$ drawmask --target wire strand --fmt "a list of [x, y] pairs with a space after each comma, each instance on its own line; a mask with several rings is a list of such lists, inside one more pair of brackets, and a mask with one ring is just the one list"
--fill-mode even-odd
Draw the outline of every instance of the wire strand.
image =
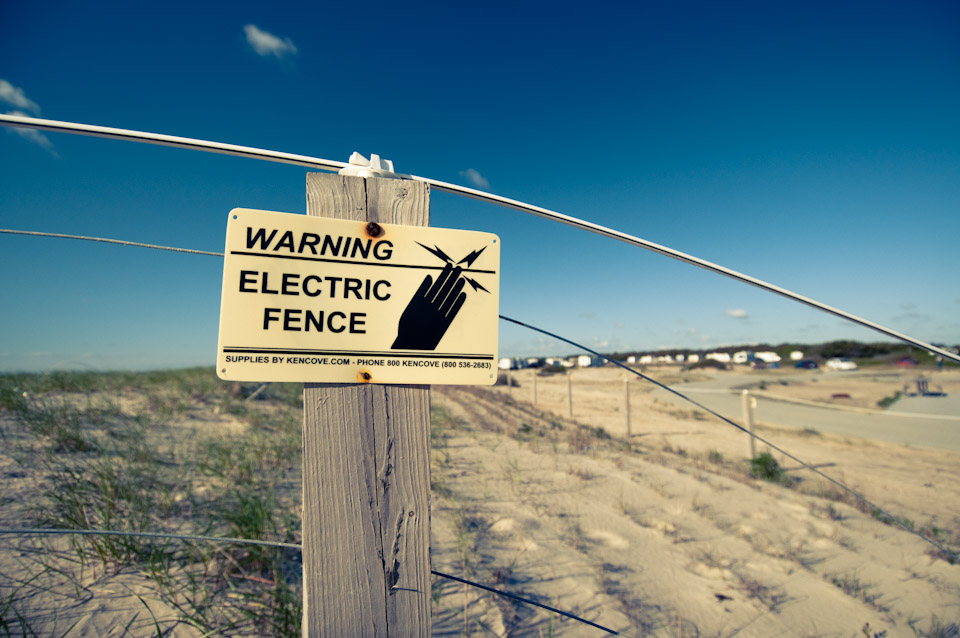
[[[551, 332], [503, 315], [498, 315], [501, 319], [559, 340], [588, 352], [624, 369], [637, 376], [686, 401], [750, 436], [794, 461], [840, 488], [885, 516], [900, 527], [930, 544], [954, 560], [959, 559], [957, 554], [908, 526], [897, 518], [859, 493], [788, 452], [697, 401], [642, 373], [588, 347]], [[8, 231], [0, 228], [0, 231], [51, 237], [79, 239], [151, 248], [152, 249], [194, 253], [223, 257], [222, 253], [200, 251], [164, 246], [91, 237], [24, 231]]]
[[906, 531], [925, 541], [954, 560], [958, 558], [957, 553], [950, 550], [924, 535], [908, 526], [902, 521], [871, 501], [861, 494], [783, 449], [715, 411], [692, 399], [680, 392], [614, 359], [559, 335], [503, 315], [499, 315], [500, 319], [507, 321], [551, 337], [586, 351], [611, 363], [655, 385], [696, 406], [799, 464], [855, 497], [859, 501], [871, 507], [875, 511], [882, 514]]
[[65, 529], [57, 528], [25, 528], [21, 529], [0, 529], [0, 535], [80, 535], [138, 537], [158, 539], [171, 539], [191, 541], [244, 544], [289, 549], [301, 550], [302, 546], [298, 544], [273, 541], [237, 538], [152, 532], [119, 531], [113, 530]]
[[[544, 218], [645, 249], [745, 283], [833, 315], [960, 363], [960, 355], [938, 347], [892, 329], [762, 280], [671, 248], [607, 227], [541, 207], [482, 191], [420, 176], [400, 174], [399, 176], [424, 182], [437, 190], [484, 201]], [[130, 130], [12, 115], [0, 115], [0, 125], [85, 135], [176, 147], [304, 166], [332, 171], [345, 167], [346, 163], [319, 158], [196, 139]]]
[[625, 635], [621, 633], [598, 624], [544, 604], [529, 600], [505, 591], [499, 590], [467, 580], [433, 570], [431, 570], [431, 574], [475, 587], [504, 597], [525, 603], [556, 613], [602, 630], [614, 635]]
[[[172, 539], [179, 540], [254, 545], [288, 549], [302, 550], [302, 545], [298, 544], [273, 541], [197, 535], [190, 535], [167, 533], [103, 530], [48, 528], [24, 528], [20, 529], [0, 529], [0, 535], [68, 535], [140, 537], [158, 539]], [[621, 633], [557, 608], [504, 591], [431, 569], [431, 574], [477, 588], [510, 599], [544, 609], [604, 631], [612, 635], [625, 635]]]
[[182, 253], [194, 254], [223, 257], [223, 253], [164, 246], [123, 240], [77, 235], [8, 229], [0, 229], [0, 233], [31, 236], [47, 237], [71, 239], [138, 247]]

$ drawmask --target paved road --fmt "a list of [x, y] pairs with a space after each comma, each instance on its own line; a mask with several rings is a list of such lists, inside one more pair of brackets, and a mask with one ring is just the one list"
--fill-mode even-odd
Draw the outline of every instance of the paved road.
[[[825, 407], [819, 407], [758, 398], [754, 421], [799, 428], [812, 428], [820, 431], [960, 452], [960, 395], [949, 395], [944, 397], [903, 397], [883, 414], [866, 414]], [[720, 374], [710, 380], [678, 385], [673, 388], [738, 423], [742, 423], [741, 399], [738, 388], [756, 385], [759, 381], [756, 375]], [[659, 389], [654, 393], [658, 398], [689, 407], [681, 398]], [[819, 380], [827, 381], [827, 372]]]

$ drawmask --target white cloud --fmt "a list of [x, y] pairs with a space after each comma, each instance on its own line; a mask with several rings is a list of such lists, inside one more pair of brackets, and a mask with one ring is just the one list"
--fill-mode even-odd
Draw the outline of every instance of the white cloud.
[[290, 38], [286, 38], [282, 39], [268, 32], [259, 29], [256, 25], [248, 24], [243, 27], [247, 41], [257, 54], [264, 57], [271, 56], [281, 59], [288, 55], [295, 55], [298, 50]]
[[[59, 158], [59, 156], [55, 150], [51, 141], [39, 130], [19, 127], [6, 127], [9, 132], [17, 135], [39, 146], [50, 153], [53, 156]], [[15, 111], [9, 111], [5, 114], [25, 117], [31, 117], [30, 115], [21, 111], [13, 110]]]
[[480, 189], [490, 189], [490, 182], [476, 170], [472, 168], [467, 169], [459, 172], [459, 175], [464, 178], [473, 186]]
[[[38, 104], [28, 98], [22, 89], [13, 85], [7, 80], [0, 78], [0, 101], [5, 102], [16, 108], [5, 114], [26, 117], [34, 117], [40, 115], [40, 108]], [[18, 127], [9, 127], [7, 130], [41, 147], [55, 157], [59, 157], [54, 149], [52, 142], [42, 133], [38, 130]]]
[[725, 312], [726, 315], [733, 318], [742, 319], [747, 317], [748, 315], [747, 311], [743, 309], [727, 309]]
[[29, 111], [39, 116], [40, 110], [39, 105], [27, 98], [24, 91], [18, 87], [13, 86], [11, 83], [4, 79], [0, 78], [0, 99], [18, 109]]

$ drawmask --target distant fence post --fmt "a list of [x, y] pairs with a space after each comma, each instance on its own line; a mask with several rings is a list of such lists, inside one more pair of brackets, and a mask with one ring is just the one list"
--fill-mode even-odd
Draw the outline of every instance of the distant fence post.
[[630, 398], [630, 379], [624, 379], [625, 397], [626, 430], [627, 439], [632, 436], [631, 425]]
[[[358, 384], [307, 384], [304, 389], [303, 463], [303, 636], [427, 636], [431, 635], [429, 535], [430, 527], [429, 386]], [[429, 188], [425, 183], [395, 179], [354, 177], [309, 173], [306, 179], [307, 214], [380, 223], [429, 225]]]
[[571, 418], [573, 417], [573, 411], [572, 388], [572, 373], [567, 373], [568, 387], [568, 417]]
[[750, 446], [750, 459], [756, 458], [755, 441], [753, 434], [753, 423], [752, 404], [753, 400], [750, 394], [749, 390], [744, 389], [741, 394], [744, 426], [750, 434], [749, 438]]
[[532, 391], [532, 399], [533, 405], [537, 405], [537, 370], [533, 368]]

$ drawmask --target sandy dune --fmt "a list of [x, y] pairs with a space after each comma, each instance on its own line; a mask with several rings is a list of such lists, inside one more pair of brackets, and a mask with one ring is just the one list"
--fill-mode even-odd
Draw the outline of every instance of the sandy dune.
[[[748, 478], [744, 460], [749, 447], [743, 434], [667, 405], [656, 404], [642, 391], [632, 397], [633, 439], [600, 438], [566, 419], [566, 379], [538, 379], [538, 407], [531, 406], [532, 390], [521, 375], [521, 388], [491, 390], [434, 388], [433, 400], [455, 419], [444, 443], [435, 450], [434, 567], [539, 599], [627, 635], [684, 636], [918, 636], [960, 621], [960, 568], [940, 559], [930, 545], [901, 529], [878, 520], [853, 500], [805, 472], [793, 472], [800, 484], [790, 488]], [[763, 432], [787, 449], [856, 488], [897, 517], [955, 546], [960, 537], [957, 455], [765, 427]], [[441, 584], [436, 627], [438, 635], [591, 635], [603, 635], [598, 630], [465, 591], [461, 585]], [[604, 369], [579, 374], [575, 419], [616, 434], [625, 434], [625, 416], [612, 398], [624, 391], [616, 371]]]
[[[631, 437], [627, 438], [622, 373], [608, 368], [577, 372], [573, 420], [567, 417], [566, 377], [538, 377], [537, 404], [532, 405], [532, 370], [518, 374], [519, 388], [433, 388], [432, 568], [490, 585], [562, 609], [628, 636], [956, 636], [960, 619], [960, 568], [923, 540], [874, 514], [869, 506], [780, 458], [795, 484], [787, 487], [750, 477], [746, 435], [695, 411], [657, 400], [644, 384], [631, 385]], [[101, 399], [127, 427], [139, 422], [161, 463], [158, 477], [191, 487], [193, 496], [170, 518], [149, 524], [187, 532], [200, 513], [187, 504], [212, 504], [229, 495], [231, 465], [216, 479], [199, 470], [195, 456], [242, 447], [252, 454], [277, 466], [267, 492], [284, 495], [277, 511], [292, 513], [299, 509], [298, 406], [231, 398], [222, 390], [167, 397], [146, 393], [66, 395], [55, 400], [95, 413]], [[3, 537], [1, 542], [0, 599], [8, 632], [17, 636], [21, 612], [30, 614], [23, 625], [40, 635], [156, 635], [157, 622], [169, 636], [203, 635], [154, 591], [156, 587], [136, 565], [80, 563], [70, 538]], [[956, 552], [960, 547], [960, 454], [920, 449], [759, 423], [757, 432], [859, 491], [901, 521]], [[437, 577], [433, 589], [435, 636], [603, 636], [602, 630]], [[69, 458], [93, 463], [97, 455], [78, 452], [65, 456], [5, 415], [0, 420], [6, 452], [0, 455], [0, 517], [6, 528], [31, 523], [38, 494], [49, 488], [51, 470]], [[705, 377], [663, 370], [657, 376], [673, 384]], [[238, 580], [256, 592], [269, 580]], [[95, 422], [85, 437], [105, 437]]]

